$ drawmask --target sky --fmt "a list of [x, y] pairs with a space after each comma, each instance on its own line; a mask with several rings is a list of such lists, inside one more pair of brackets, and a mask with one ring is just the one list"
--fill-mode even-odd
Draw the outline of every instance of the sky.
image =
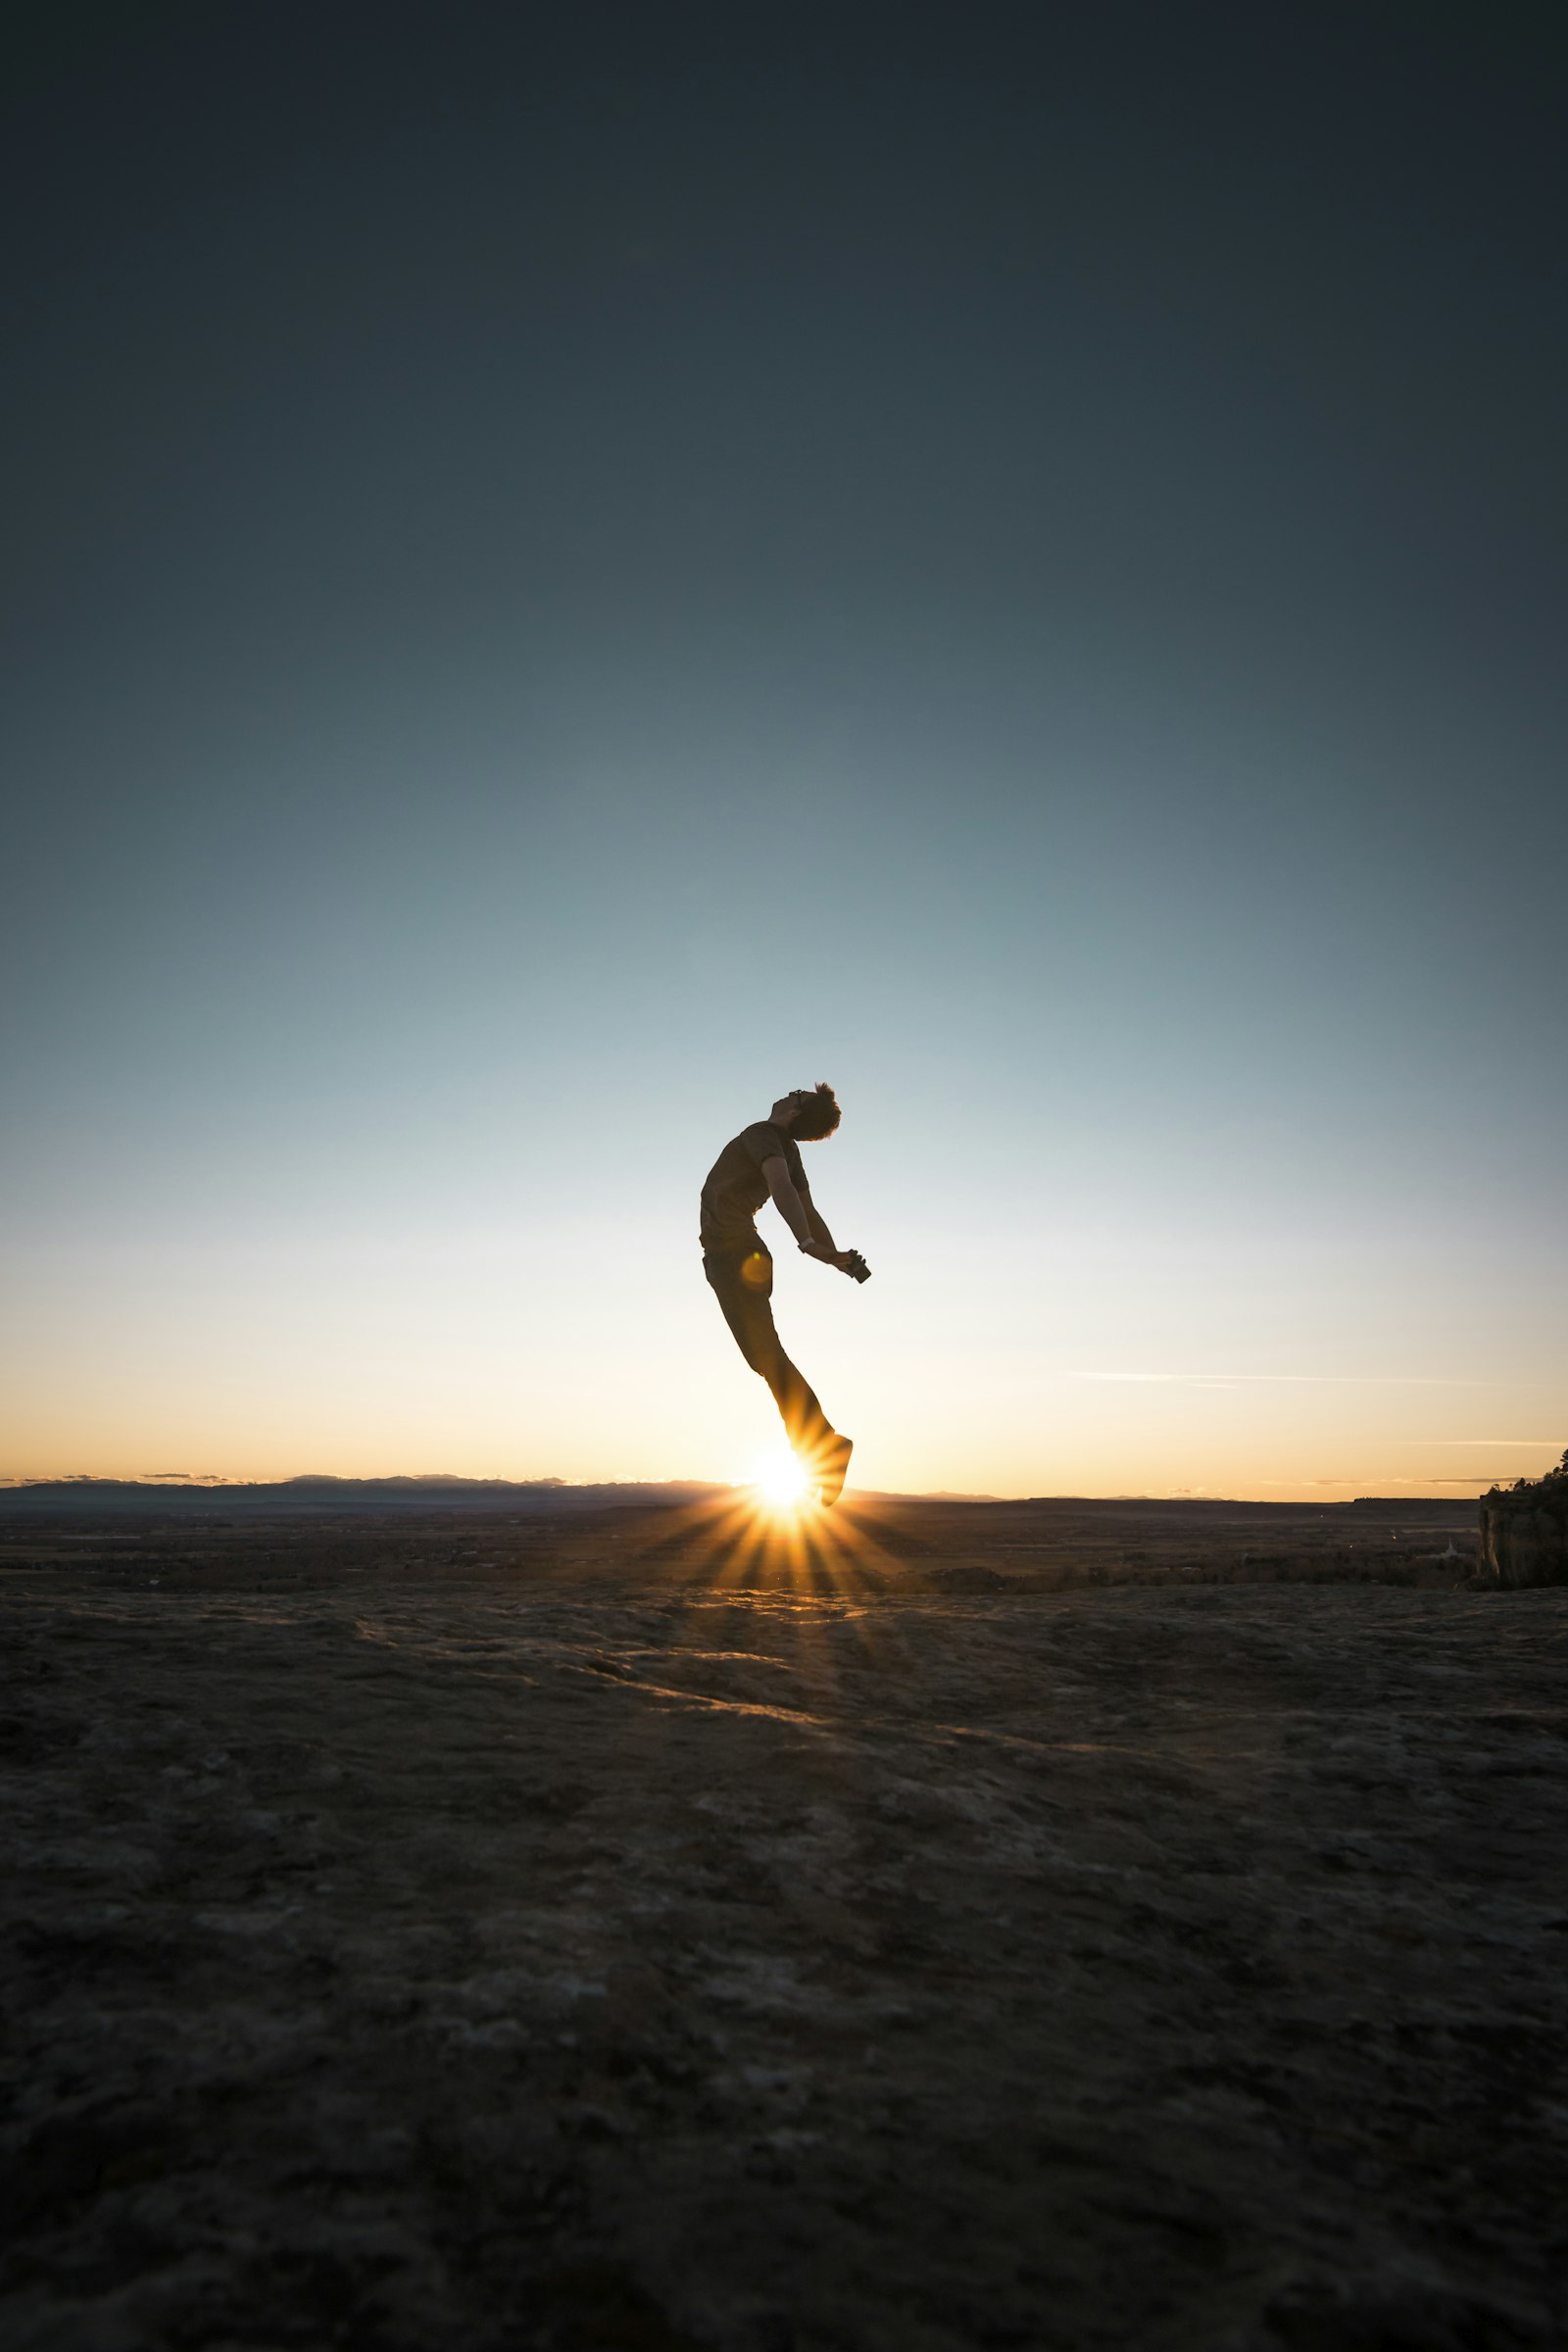
[[1568, 1443], [1565, 515], [1564, 26], [1544, 8], [575, 9], [300, 7], [36, 10], [0, 122], [16, 235], [6, 267], [5, 919], [0, 931], [0, 1477], [168, 1473], [742, 1478], [777, 1429], [701, 1277], [696, 1194], [720, 1146], [787, 1088], [832, 1081], [844, 1124], [807, 1155], [818, 1206], [875, 1276], [858, 1287], [776, 1242], [778, 1325], [876, 1489], [1024, 1494], [1460, 1494], [1547, 1466]]

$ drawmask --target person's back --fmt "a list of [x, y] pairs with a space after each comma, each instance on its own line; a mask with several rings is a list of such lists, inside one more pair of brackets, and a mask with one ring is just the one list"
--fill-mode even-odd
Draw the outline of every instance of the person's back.
[[785, 1353], [773, 1322], [770, 1302], [774, 1261], [754, 1221], [770, 1196], [804, 1252], [862, 1280], [867, 1270], [856, 1251], [839, 1251], [811, 1198], [798, 1142], [819, 1140], [835, 1131], [841, 1115], [830, 1086], [823, 1085], [779, 1098], [766, 1120], [754, 1122], [726, 1144], [710, 1172], [702, 1191], [700, 1230], [705, 1271], [747, 1364], [768, 1383], [794, 1447], [806, 1457], [823, 1505], [831, 1504], [841, 1493], [853, 1444], [833, 1429], [812, 1391]]
[[705, 1250], [721, 1249], [737, 1244], [758, 1241], [755, 1218], [769, 1198], [769, 1187], [762, 1170], [767, 1159], [781, 1156], [798, 1194], [808, 1190], [799, 1147], [787, 1130], [765, 1120], [752, 1123], [726, 1145], [709, 1174], [701, 1196], [700, 1240]]

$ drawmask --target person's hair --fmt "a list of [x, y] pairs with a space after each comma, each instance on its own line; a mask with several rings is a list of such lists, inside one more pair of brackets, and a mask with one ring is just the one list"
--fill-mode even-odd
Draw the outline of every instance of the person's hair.
[[831, 1135], [840, 1123], [841, 1111], [831, 1086], [821, 1081], [801, 1104], [791, 1130], [798, 1141], [821, 1140]]

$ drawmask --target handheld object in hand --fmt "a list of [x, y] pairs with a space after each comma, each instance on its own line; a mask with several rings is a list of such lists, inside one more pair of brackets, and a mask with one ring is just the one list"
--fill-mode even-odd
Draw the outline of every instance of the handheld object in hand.
[[852, 1250], [846, 1252], [849, 1262], [847, 1270], [858, 1284], [870, 1279], [870, 1269], [859, 1252]]

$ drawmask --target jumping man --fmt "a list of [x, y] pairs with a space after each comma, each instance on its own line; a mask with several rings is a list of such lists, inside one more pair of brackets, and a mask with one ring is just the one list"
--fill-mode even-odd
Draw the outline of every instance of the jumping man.
[[867, 1278], [863, 1260], [853, 1250], [840, 1251], [812, 1200], [798, 1146], [834, 1133], [842, 1116], [831, 1087], [825, 1084], [785, 1095], [773, 1103], [767, 1119], [748, 1126], [724, 1148], [705, 1182], [700, 1208], [704, 1269], [746, 1362], [768, 1383], [793, 1448], [808, 1465], [824, 1507], [836, 1501], [843, 1488], [853, 1442], [834, 1431], [804, 1376], [784, 1353], [770, 1307], [774, 1260], [753, 1222], [769, 1194], [803, 1252], [861, 1281]]

